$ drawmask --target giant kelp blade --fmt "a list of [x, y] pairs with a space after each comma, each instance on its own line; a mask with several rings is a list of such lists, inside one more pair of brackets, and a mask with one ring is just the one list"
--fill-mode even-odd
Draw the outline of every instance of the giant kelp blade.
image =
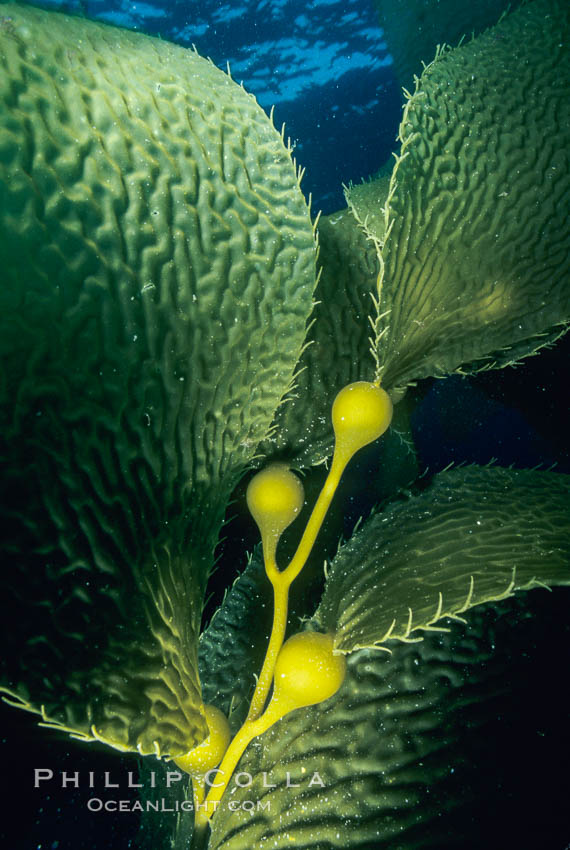
[[245, 718], [255, 686], [255, 677], [262, 666], [270, 634], [273, 617], [273, 594], [271, 585], [266, 575], [261, 554], [257, 549], [251, 557], [247, 566], [227, 592], [221, 605], [200, 637], [199, 650], [199, 665], [204, 701], [214, 704], [228, 716], [233, 732], [237, 730]]
[[570, 477], [549, 472], [471, 467], [436, 474], [423, 493], [393, 504], [367, 521], [339, 552], [331, 566], [316, 619], [324, 629], [335, 632], [335, 645], [345, 653], [361, 647], [385, 645], [389, 639], [410, 640], [421, 638], [424, 630], [437, 627], [443, 617], [461, 617], [469, 608], [534, 587], [570, 584]]
[[[209, 850], [261, 850], [266, 847], [305, 850], [440, 850], [444, 848], [502, 847], [520, 837], [523, 846], [546, 845], [551, 828], [543, 814], [559, 814], [549, 797], [541, 792], [551, 763], [535, 760], [537, 729], [551, 742], [564, 721], [564, 712], [551, 707], [541, 691], [532, 707], [527, 697], [546, 685], [539, 656], [533, 652], [545, 629], [539, 618], [529, 617], [522, 601], [541, 601], [537, 593], [469, 612], [467, 625], [452, 623], [450, 633], [429, 633], [421, 643], [394, 645], [393, 655], [365, 649], [348, 656], [347, 679], [337, 695], [323, 704], [291, 713], [247, 749], [213, 820]], [[559, 639], [563, 606], [553, 606], [555, 594], [545, 595], [552, 624], [545, 641]], [[526, 793], [533, 815], [523, 818], [518, 802]], [[532, 832], [526, 821], [534, 820], [541, 832]], [[549, 754], [559, 752], [553, 742]]]
[[3, 468], [0, 498], [5, 519], [1, 547], [3, 596], [10, 620], [4, 639], [3, 686], [14, 702], [41, 714], [44, 722], [124, 749], [175, 754], [186, 750], [205, 735], [197, 671], [197, 643], [204, 588], [229, 494], [269, 428], [276, 408], [290, 384], [303, 343], [315, 284], [316, 249], [313, 228], [288, 148], [252, 96], [194, 51], [88, 21], [10, 4], [0, 26], [0, 456]]
[[[268, 458], [280, 458], [299, 468], [323, 463], [332, 452], [334, 440], [330, 408], [338, 392], [350, 382], [373, 379], [375, 369], [369, 317], [373, 311], [379, 266], [374, 240], [368, 238], [363, 222], [380, 226], [383, 220], [378, 207], [379, 191], [388, 192], [390, 177], [389, 171], [381, 179], [351, 186], [347, 191], [349, 207], [318, 220], [319, 258], [319, 282], [315, 293], [316, 303], [293, 390], [278, 410], [271, 436], [259, 449]], [[410, 404], [405, 402], [397, 406], [392, 427], [383, 440], [381, 450], [391, 470], [394, 474], [390, 483], [386, 477], [382, 483], [383, 491], [379, 498], [394, 491], [389, 488], [402, 486], [416, 477], [409, 427]]]
[[373, 305], [372, 296], [375, 291], [378, 272], [378, 261], [373, 243], [369, 241], [350, 211], [346, 209], [319, 219], [318, 229], [319, 251], [319, 281], [315, 294], [316, 304], [307, 336], [307, 343], [300, 360], [294, 390], [277, 412], [275, 431], [262, 448], [266, 454], [284, 456], [297, 466], [309, 466], [323, 461], [332, 451], [333, 435], [330, 414], [331, 405], [338, 391], [350, 381], [371, 379], [374, 373], [374, 360], [371, 353], [369, 316]]
[[[245, 569], [227, 592], [220, 607], [200, 636], [199, 651], [199, 668], [203, 699], [206, 704], [213, 704], [228, 717], [231, 730], [235, 734], [245, 719], [255, 684], [255, 677], [261, 668], [271, 629], [273, 606], [272, 588], [266, 576], [261, 555], [258, 550], [251, 557]], [[158, 823], [156, 812], [143, 810], [137, 842], [137, 850], [153, 850], [167, 846], [175, 850], [187, 850], [194, 830], [194, 811], [180, 809], [176, 818], [161, 818]], [[190, 778], [186, 777], [186, 782], [176, 783], [167, 791], [168, 799], [167, 803], [171, 810], [185, 798], [192, 800], [192, 787]], [[157, 773], [160, 769], [164, 778], [162, 784], [166, 784], [166, 775], [173, 765], [151, 761], [151, 769]]]
[[442, 52], [423, 74], [406, 106], [400, 129], [401, 150], [384, 208], [385, 225], [377, 236], [383, 270], [380, 276], [375, 330], [378, 373], [386, 387], [403, 386], [421, 377], [500, 366], [516, 361], [559, 337], [570, 317], [570, 235], [567, 215], [570, 202], [570, 101], [567, 96], [570, 73], [570, 13], [567, 4], [556, 0], [538, 0], [521, 8], [488, 32], [459, 48]]
[[373, 244], [383, 242], [385, 235], [386, 218], [384, 208], [390, 189], [391, 177], [394, 164], [392, 156], [379, 171], [379, 172], [359, 184], [351, 184], [345, 188], [345, 198], [354, 218], [364, 233]]

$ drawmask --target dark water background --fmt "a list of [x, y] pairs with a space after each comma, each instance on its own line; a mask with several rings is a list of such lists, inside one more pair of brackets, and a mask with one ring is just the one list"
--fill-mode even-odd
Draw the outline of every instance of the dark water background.
[[[37, 5], [78, 13], [195, 47], [224, 69], [229, 62], [233, 78], [244, 83], [267, 111], [275, 105], [275, 125], [285, 123], [299, 163], [307, 169], [302, 188], [313, 196], [313, 209], [329, 213], [343, 207], [342, 183], [357, 182], [377, 170], [393, 151], [402, 101], [391, 68], [391, 60], [371, 2], [364, 0], [243, 0], [239, 2], [117, 2], [113, 0], [86, 0], [80, 2], [48, 2]], [[518, 367], [471, 378], [456, 377], [426, 384], [425, 395], [414, 416], [414, 433], [422, 465], [436, 471], [451, 462], [497, 463], [522, 468], [556, 465], [558, 470], [570, 473], [568, 438], [570, 432], [568, 356], [569, 340]], [[568, 592], [537, 597], [540, 628], [527, 634], [528, 643], [520, 646], [520, 657], [513, 657], [512, 706], [524, 708], [509, 718], [510, 734], [499, 743], [502, 758], [513, 763], [511, 784], [495, 792], [497, 834], [487, 834], [486, 847], [561, 850], [570, 845], [570, 831], [565, 814], [567, 781], [561, 763], [568, 756], [565, 659], [560, 657]], [[136, 770], [136, 760], [38, 728], [35, 718], [0, 705], [4, 781], [0, 835], [5, 850], [119, 850], [133, 846], [139, 823], [135, 815], [90, 814], [85, 808], [90, 789], [32, 789], [32, 771], [39, 766], [81, 775], [111, 771], [111, 779], [124, 783], [128, 770]], [[135, 800], [137, 792], [122, 788], [111, 796]]]

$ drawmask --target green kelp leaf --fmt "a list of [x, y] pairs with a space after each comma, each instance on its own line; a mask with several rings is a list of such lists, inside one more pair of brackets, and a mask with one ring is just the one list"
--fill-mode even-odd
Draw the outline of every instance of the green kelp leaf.
[[570, 6], [556, 0], [538, 0], [525, 6], [488, 32], [460, 48], [445, 51], [425, 70], [406, 106], [400, 128], [401, 149], [385, 208], [385, 225], [377, 237], [383, 245], [375, 327], [378, 374], [386, 388], [404, 386], [422, 377], [502, 366], [522, 358], [559, 337], [570, 318], [570, 232], [567, 224], [570, 201], [570, 100], [567, 96], [567, 82], [570, 77]]
[[[234, 734], [245, 719], [255, 684], [255, 677], [261, 668], [271, 630], [273, 606], [273, 592], [266, 575], [258, 547], [250, 559], [245, 569], [226, 593], [223, 602], [200, 637], [199, 648], [199, 671], [204, 703], [216, 705], [228, 718]], [[156, 812], [143, 810], [136, 848], [147, 850], [166, 847], [176, 850], [187, 850], [194, 830], [194, 811], [180, 809], [182, 799], [192, 800], [192, 786], [188, 777], [166, 789], [166, 771], [174, 769], [171, 764], [157, 763], [153, 760], [152, 770], [162, 771], [162, 794], [168, 798], [168, 804], [173, 811], [178, 802], [179, 810], [176, 816], [157, 819]], [[144, 763], [140, 781], [145, 783]]]
[[204, 701], [214, 704], [230, 718], [233, 713], [237, 715], [238, 727], [244, 719], [255, 684], [255, 678], [262, 666], [273, 620], [273, 594], [272, 587], [266, 575], [261, 554], [258, 547], [250, 559], [247, 567], [227, 592], [223, 602], [200, 637], [199, 654], [200, 676]]
[[[199, 669], [204, 703], [216, 705], [228, 718], [233, 735], [245, 719], [255, 684], [255, 677], [261, 668], [271, 630], [273, 607], [273, 592], [266, 575], [258, 547], [250, 559], [245, 569], [227, 592], [221, 605], [200, 637], [199, 648]], [[192, 786], [188, 777], [162, 792], [168, 796], [168, 804], [173, 811], [179, 801], [179, 813], [174, 817], [161, 818], [158, 824], [155, 811], [142, 812], [137, 844], [138, 850], [155, 850], [164, 846], [177, 850], [188, 850], [194, 829], [194, 811], [180, 809], [181, 799], [192, 800]], [[173, 769], [173, 765], [154, 762], [153, 770], [162, 770], [164, 786], [166, 771]]]
[[[375, 290], [379, 269], [374, 240], [367, 237], [363, 225], [374, 213], [373, 203], [378, 197], [378, 180], [351, 186], [346, 193], [350, 208], [320, 219], [318, 226], [320, 277], [315, 296], [317, 301], [299, 367], [294, 389], [278, 411], [272, 436], [261, 447], [265, 460], [284, 459], [294, 467], [305, 468], [322, 463], [331, 455], [334, 441], [331, 417], [332, 404], [338, 391], [352, 381], [373, 379], [375, 365], [371, 350], [370, 320], [374, 307], [372, 295]], [[377, 448], [382, 458], [379, 465], [383, 472], [377, 482], [376, 499], [380, 500], [418, 477], [409, 417], [414, 403], [409, 397], [402, 402], [400, 394], [394, 394], [395, 409], [392, 426]], [[382, 184], [385, 196], [389, 187], [389, 175], [383, 168]]]
[[[383, 168], [369, 179], [358, 184], [353, 184], [345, 188], [345, 197], [349, 208], [362, 229], [368, 236], [370, 241], [377, 245], [384, 240], [386, 220], [384, 213], [384, 206], [390, 190], [390, 183], [394, 161], [392, 157]], [[378, 263], [378, 273], [380, 268]]]
[[336, 632], [335, 643], [339, 651], [350, 652], [361, 647], [382, 645], [390, 639], [415, 640], [445, 617], [460, 617], [471, 607], [510, 596], [515, 591], [547, 586], [570, 584], [570, 476], [544, 472], [472, 467], [454, 469], [434, 476], [423, 493], [391, 505], [368, 521], [339, 552], [329, 569], [324, 595], [314, 618], [323, 629]]
[[3, 469], [0, 496], [5, 522], [1, 544], [3, 600], [9, 617], [4, 642], [2, 685], [16, 703], [41, 714], [45, 723], [125, 749], [176, 755], [200, 741], [205, 733], [197, 671], [197, 643], [204, 589], [228, 498], [258, 442], [266, 436], [278, 404], [289, 387], [303, 344], [316, 278], [316, 248], [313, 227], [289, 150], [253, 97], [193, 50], [81, 19], [14, 5], [0, 35], [0, 453]]
[[520, 5], [520, 0], [479, 0], [475, 3], [459, 3], [455, 0], [375, 0], [384, 34], [393, 61], [394, 73], [401, 86], [411, 89], [414, 83], [414, 75], [420, 75], [423, 62], [427, 61], [435, 54], [437, 46], [445, 43], [455, 46], [464, 38], [469, 38], [496, 24], [502, 12], [515, 9]]
[[[453, 623], [450, 633], [428, 633], [422, 643], [396, 644], [392, 655], [371, 650], [361, 650], [347, 657], [347, 679], [338, 694], [321, 705], [294, 711], [248, 747], [213, 820], [209, 850], [259, 850], [263, 848], [307, 850], [419, 850], [466, 847], [490, 846], [497, 848], [497, 813], [513, 812], [514, 823], [508, 820], [511, 838], [520, 824], [508, 795], [516, 785], [516, 776], [543, 776], [525, 762], [526, 773], [504, 756], [506, 738], [512, 734], [523, 759], [531, 749], [520, 740], [539, 729], [549, 731], [552, 714], [548, 699], [540, 697], [541, 712], [525, 724], [525, 696], [532, 692], [542, 671], [532, 650], [545, 629], [540, 619], [528, 616], [525, 601], [541, 601], [537, 594], [470, 611], [468, 625]], [[557, 594], [544, 594], [552, 612]], [[559, 605], [555, 610], [560, 620], [564, 613]], [[553, 633], [561, 634], [559, 619]], [[533, 788], [533, 804], [539, 796]], [[325, 787], [314, 778], [317, 772]]]
[[320, 219], [318, 226], [320, 276], [315, 296], [317, 302], [307, 337], [307, 344], [300, 361], [294, 389], [284, 404], [278, 409], [273, 437], [262, 446], [265, 455], [285, 457], [299, 467], [307, 467], [322, 462], [332, 451], [333, 436], [330, 413], [332, 403], [339, 390], [351, 381], [372, 379], [374, 375], [374, 360], [371, 353], [369, 316], [373, 309], [372, 295], [375, 291], [379, 266], [373, 243], [367, 237], [350, 211], [346, 209]]

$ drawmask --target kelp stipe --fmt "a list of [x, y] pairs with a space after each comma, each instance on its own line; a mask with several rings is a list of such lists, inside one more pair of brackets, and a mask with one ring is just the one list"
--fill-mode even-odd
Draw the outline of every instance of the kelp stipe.
[[[245, 722], [228, 747], [219, 767], [219, 779], [197, 811], [196, 823], [199, 830], [204, 828], [223, 795], [242, 753], [251, 741], [291, 711], [329, 698], [338, 690], [344, 678], [345, 663], [343, 658], [334, 654], [334, 641], [332, 635], [309, 633], [295, 635], [283, 646], [287, 620], [289, 587], [304, 567], [345, 468], [357, 451], [380, 437], [390, 425], [393, 409], [390, 397], [379, 385], [368, 382], [357, 382], [347, 386], [337, 394], [332, 407], [332, 420], [335, 436], [335, 446], [330, 470], [292, 560], [282, 571], [276, 564], [276, 551], [280, 536], [296, 517], [303, 505], [303, 490], [299, 479], [282, 464], [273, 464], [252, 478], [247, 491], [248, 506], [261, 532], [265, 570], [274, 592], [273, 624], [265, 658]], [[269, 690], [273, 683], [273, 692], [269, 705], [265, 708]]]

